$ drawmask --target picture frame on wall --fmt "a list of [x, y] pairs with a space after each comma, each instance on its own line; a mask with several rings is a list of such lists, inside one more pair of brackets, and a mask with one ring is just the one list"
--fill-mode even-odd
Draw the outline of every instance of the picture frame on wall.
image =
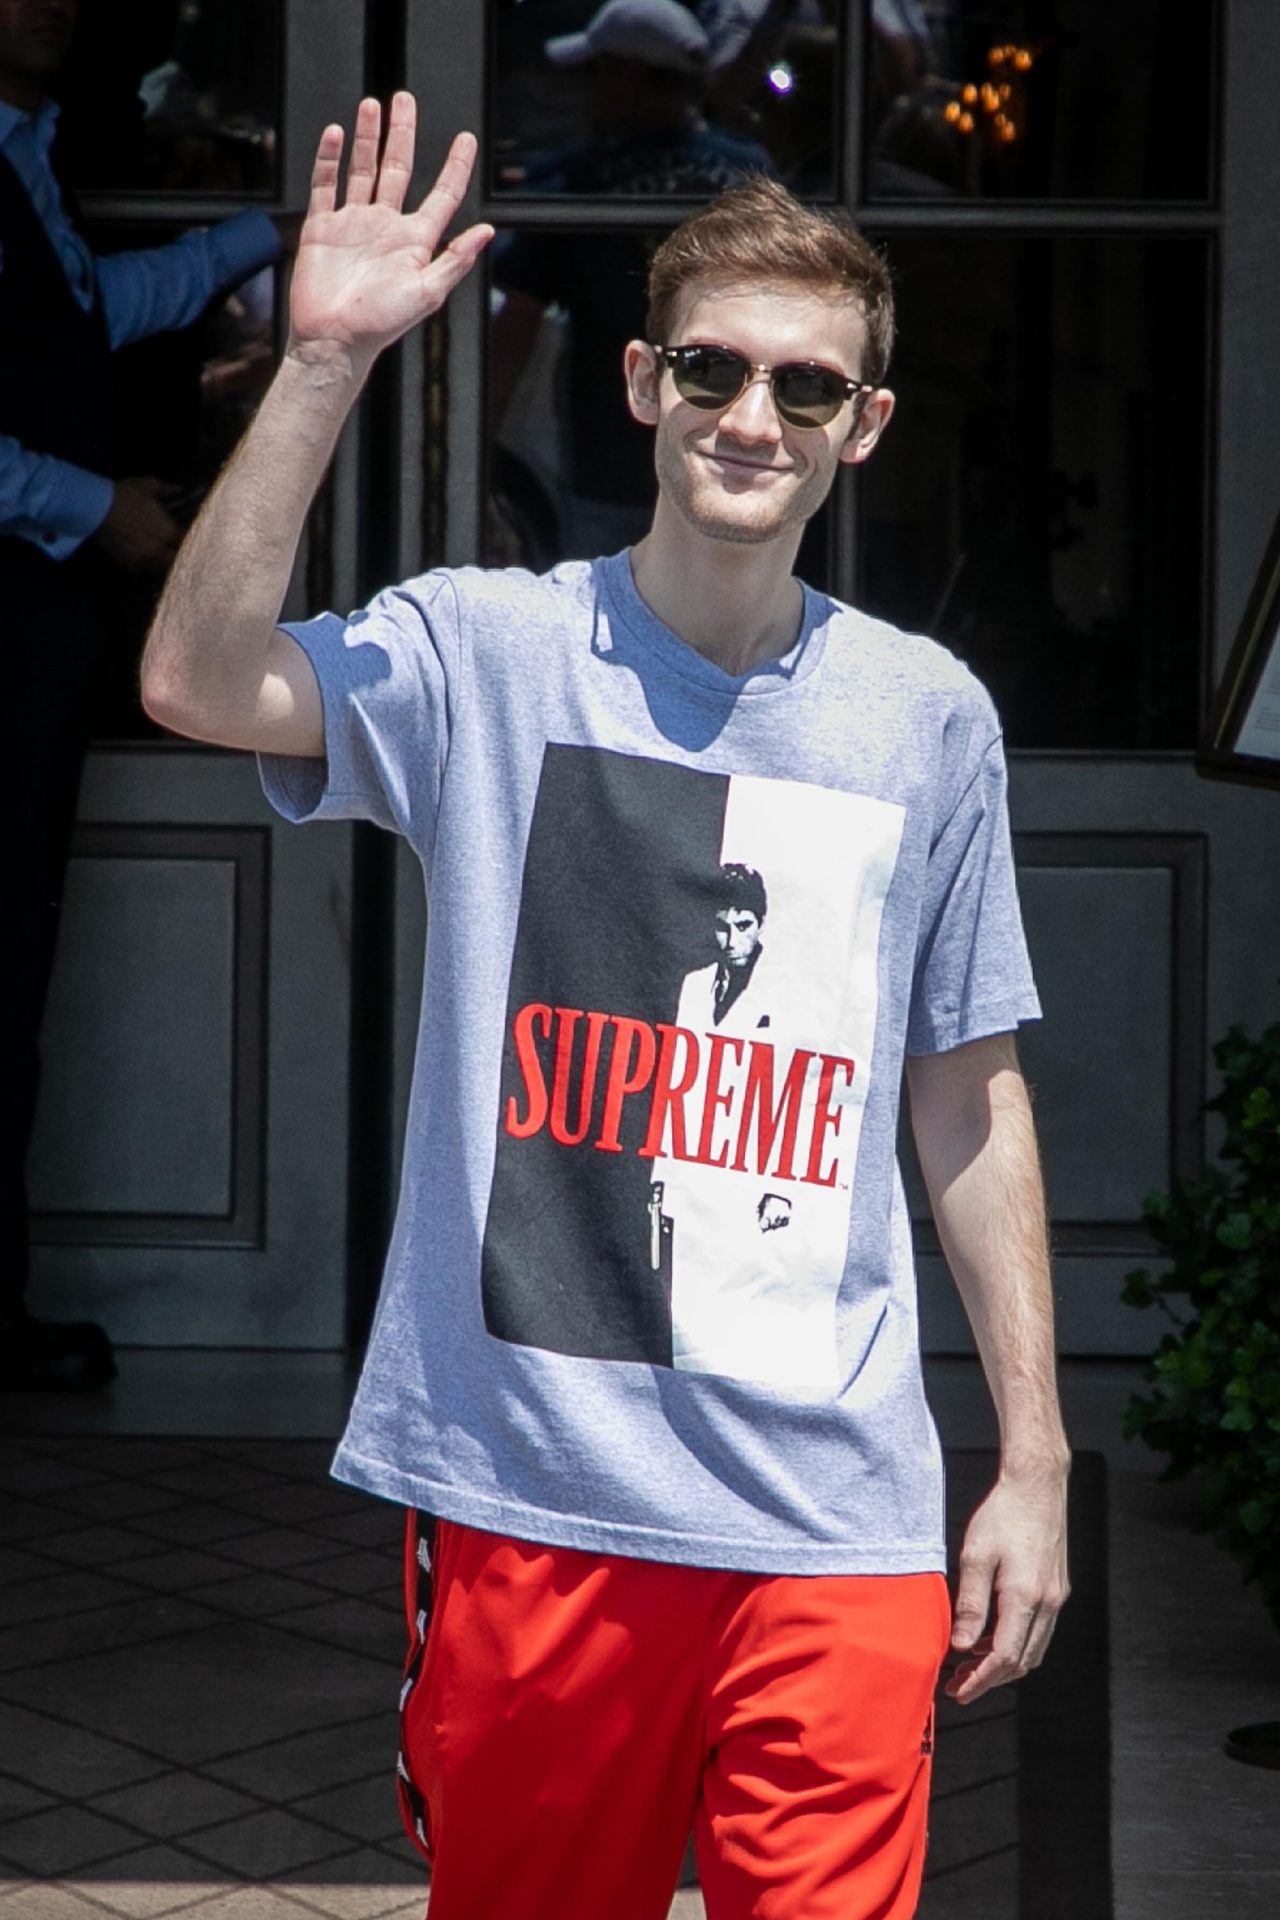
[[1280, 519], [1278, 515], [1196, 752], [1196, 768], [1206, 776], [1280, 788]]

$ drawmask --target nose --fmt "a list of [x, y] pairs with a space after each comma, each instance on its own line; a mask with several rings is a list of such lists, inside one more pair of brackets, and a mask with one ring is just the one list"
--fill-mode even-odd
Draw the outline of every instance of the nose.
[[774, 403], [767, 370], [757, 369], [752, 372], [744, 389], [720, 417], [720, 426], [741, 440], [776, 442], [782, 439], [782, 425]]

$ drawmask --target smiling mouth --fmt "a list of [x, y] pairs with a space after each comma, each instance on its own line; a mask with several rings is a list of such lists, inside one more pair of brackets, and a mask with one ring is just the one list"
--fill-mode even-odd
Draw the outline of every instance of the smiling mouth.
[[792, 471], [789, 467], [778, 467], [768, 463], [753, 462], [730, 454], [708, 451], [702, 456], [716, 464], [743, 471], [782, 474]]

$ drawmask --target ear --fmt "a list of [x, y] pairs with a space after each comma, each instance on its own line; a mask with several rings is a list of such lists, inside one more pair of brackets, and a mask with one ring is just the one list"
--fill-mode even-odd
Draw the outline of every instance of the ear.
[[632, 339], [624, 350], [624, 365], [628, 404], [632, 416], [643, 425], [656, 425], [659, 415], [659, 388], [660, 368], [652, 349], [646, 342]]
[[841, 462], [859, 464], [868, 458], [892, 416], [895, 404], [895, 396], [888, 388], [877, 388], [865, 398], [854, 425], [839, 455]]

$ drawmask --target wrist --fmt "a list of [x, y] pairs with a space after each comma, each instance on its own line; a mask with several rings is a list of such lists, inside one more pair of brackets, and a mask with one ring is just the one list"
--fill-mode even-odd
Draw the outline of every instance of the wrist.
[[54, 533], [84, 540], [99, 532], [110, 514], [115, 500], [116, 486], [111, 479], [63, 461], [53, 465], [48, 499], [42, 518]]
[[999, 1476], [1004, 1481], [1025, 1484], [1042, 1484], [1066, 1480], [1071, 1470], [1072, 1455], [1065, 1433], [1055, 1438], [1040, 1440], [1033, 1444], [1001, 1445]]
[[286, 344], [282, 365], [315, 389], [350, 388], [356, 392], [362, 387], [376, 356], [376, 351], [336, 340], [299, 338], [291, 335]]

